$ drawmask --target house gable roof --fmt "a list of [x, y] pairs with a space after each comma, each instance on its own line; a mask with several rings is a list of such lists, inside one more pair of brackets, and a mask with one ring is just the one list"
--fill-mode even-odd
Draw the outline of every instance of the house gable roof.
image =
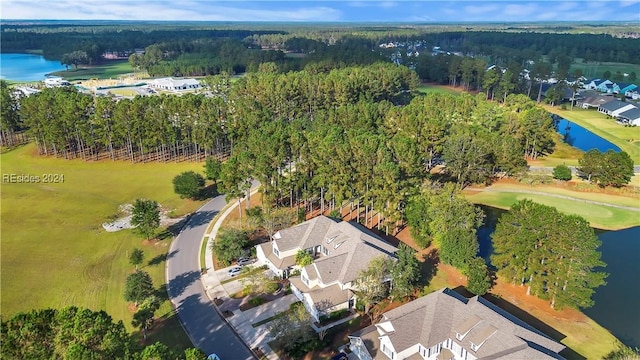
[[608, 111], [615, 111], [623, 108], [630, 105], [630, 103], [621, 101], [619, 100], [613, 100], [608, 102], [601, 105], [600, 104], [600, 108], [601, 108]]
[[[453, 339], [478, 358], [493, 358], [502, 357], [516, 359], [559, 358], [558, 352], [565, 347], [482, 298], [476, 297], [467, 299], [449, 289], [445, 288], [399, 307], [383, 314], [384, 321], [391, 321], [395, 331], [387, 335], [398, 353], [418, 343], [427, 348], [449, 339]], [[462, 340], [456, 340], [456, 330], [467, 326], [470, 318], [475, 323]], [[481, 346], [475, 352], [471, 348], [471, 343]]]
[[393, 257], [398, 248], [393, 246], [360, 225], [344, 221], [339, 223], [325, 216], [319, 216], [315, 218], [290, 228], [282, 230], [274, 235], [274, 241], [280, 251], [295, 249], [305, 249], [322, 245], [326, 250], [326, 255], [316, 260], [312, 265], [319, 280], [326, 285], [337, 281], [344, 284], [354, 280], [360, 271], [366, 268], [371, 260], [376, 257], [383, 256]]
[[617, 116], [631, 121], [638, 120], [640, 119], [640, 108], [636, 107], [635, 108], [628, 110], [624, 111]]

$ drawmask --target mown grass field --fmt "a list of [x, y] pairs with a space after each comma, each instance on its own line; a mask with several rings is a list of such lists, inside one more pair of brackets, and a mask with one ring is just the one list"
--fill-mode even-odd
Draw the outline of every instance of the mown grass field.
[[[64, 183], [53, 184], [35, 183], [14, 184], [3, 182], [1, 192], [1, 267], [1, 315], [8, 318], [17, 312], [40, 308], [75, 305], [97, 310], [104, 309], [116, 320], [122, 320], [130, 331], [134, 330], [131, 324], [132, 312], [123, 298], [124, 281], [133, 268], [128, 262], [128, 256], [135, 247], [145, 250], [144, 270], [150, 273], [159, 294], [166, 298], [164, 257], [167, 252], [171, 238], [149, 243], [127, 230], [108, 234], [100, 225], [116, 213], [119, 205], [132, 202], [137, 198], [148, 198], [158, 201], [164, 208], [173, 210], [178, 215], [194, 211], [201, 203], [181, 199], [173, 193], [171, 179], [180, 172], [190, 170], [201, 171], [202, 163], [134, 164], [122, 161], [85, 162], [81, 160], [67, 160], [35, 155], [35, 146], [30, 144], [1, 155], [2, 174], [19, 174], [40, 176], [48, 173], [64, 175]], [[150, 340], [164, 339], [179, 347], [190, 346], [189, 341], [173, 313], [169, 301], [165, 301], [156, 316], [165, 320], [157, 326], [168, 330], [155, 333]]]
[[460, 94], [460, 91], [457, 91], [450, 87], [440, 85], [423, 83], [418, 86], [417, 91], [424, 94], [433, 93], [440, 93], [457, 94], [455, 95]]
[[[582, 58], [577, 58], [575, 62], [571, 66], [570, 70], [574, 71], [578, 69], [582, 70], [584, 76], [589, 78], [594, 77], [598, 77], [602, 78], [605, 71], [610, 71], [613, 77], [619, 70], [623, 74], [625, 73], [630, 74], [631, 72], [635, 72], [637, 76], [640, 76], [640, 65], [636, 64], [612, 62], [594, 62], [584, 63]], [[627, 78], [623, 82], [634, 82]]]
[[60, 76], [69, 81], [86, 80], [93, 78], [102, 79], [117, 78], [120, 74], [132, 73], [133, 69], [127, 60], [111, 60], [113, 61], [108, 61], [100, 65], [89, 67], [83, 67], [76, 69], [71, 68], [66, 71], [53, 72], [51, 75]]
[[615, 122], [615, 120], [592, 109], [585, 109], [575, 108], [572, 110], [563, 110], [558, 107], [544, 106], [547, 110], [575, 123], [615, 144], [630, 155], [635, 164], [640, 164], [640, 127], [626, 127]]
[[583, 200], [600, 202], [622, 206], [640, 209], [640, 198], [636, 197], [615, 196], [610, 194], [578, 192], [564, 189], [549, 187], [532, 187], [524, 186], [499, 186], [494, 189], [496, 191], [467, 192], [467, 199], [473, 203], [508, 209], [516, 202], [526, 198], [545, 205], [554, 207], [563, 213], [574, 214], [584, 217], [594, 227], [602, 229], [613, 230], [628, 228], [640, 225], [640, 211], [635, 211], [603, 205], [599, 205], [576, 200], [561, 198], [550, 195], [517, 192], [521, 191], [530, 191], [541, 192], [563, 196], [567, 196]]

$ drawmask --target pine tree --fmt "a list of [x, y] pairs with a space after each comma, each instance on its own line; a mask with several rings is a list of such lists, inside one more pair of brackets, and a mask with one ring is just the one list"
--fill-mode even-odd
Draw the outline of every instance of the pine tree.
[[490, 261], [498, 268], [498, 274], [508, 281], [527, 286], [527, 293], [550, 301], [550, 305], [555, 308], [569, 307], [584, 308], [593, 305], [591, 298], [595, 288], [605, 284], [606, 273], [594, 270], [606, 265], [600, 260], [601, 253], [597, 249], [601, 244], [587, 220], [575, 215], [566, 215], [559, 212], [555, 208], [535, 203], [526, 199], [513, 205], [510, 211], [499, 219], [496, 229], [492, 235], [494, 251]]

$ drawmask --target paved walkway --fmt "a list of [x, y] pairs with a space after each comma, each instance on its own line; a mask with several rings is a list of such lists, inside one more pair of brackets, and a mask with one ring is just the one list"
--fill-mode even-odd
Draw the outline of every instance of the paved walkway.
[[[270, 336], [267, 323], [255, 328], [251, 325], [268, 318], [274, 316], [278, 313], [288, 309], [290, 304], [298, 300], [291, 294], [270, 302], [243, 312], [236, 307], [231, 305], [239, 304], [240, 300], [232, 299], [229, 294], [241, 290], [241, 285], [239, 281], [220, 283], [229, 277], [226, 273], [226, 269], [215, 270], [213, 262], [211, 246], [224, 219], [233, 211], [237, 209], [238, 203], [234, 202], [223, 209], [221, 214], [214, 219], [215, 223], [210, 232], [204, 234], [204, 240], [207, 241], [205, 256], [205, 267], [207, 271], [201, 278], [208, 297], [212, 300], [216, 299], [223, 300], [219, 307], [221, 311], [233, 309], [233, 316], [226, 318], [227, 322], [232, 325], [236, 332], [251, 349], [259, 348], [269, 360], [275, 360], [280, 359], [267, 343], [274, 339]], [[255, 188], [250, 194], [254, 195], [259, 189]], [[257, 262], [254, 266], [261, 266]]]

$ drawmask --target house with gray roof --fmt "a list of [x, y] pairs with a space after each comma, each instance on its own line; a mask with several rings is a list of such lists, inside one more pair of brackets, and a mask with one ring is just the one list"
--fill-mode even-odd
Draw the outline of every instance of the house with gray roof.
[[382, 315], [382, 321], [349, 335], [350, 348], [359, 360], [389, 360], [416, 359], [437, 360], [516, 359], [564, 359], [558, 353], [566, 347], [512, 315], [486, 300], [478, 296], [468, 299], [448, 288], [444, 288], [387, 312]]
[[630, 109], [623, 112], [618, 115], [617, 120], [622, 123], [636, 126], [640, 126], [640, 108], [636, 107], [632, 108], [634, 109]]
[[581, 97], [576, 102], [576, 106], [580, 107], [584, 109], [593, 108], [597, 108], [601, 105], [613, 100], [614, 100], [613, 96], [600, 94], [595, 91], [580, 91]]
[[598, 111], [602, 113], [610, 116], [616, 118], [622, 113], [628, 110], [634, 109], [636, 105], [618, 100], [613, 100], [604, 104], [603, 104], [598, 107]]
[[[271, 242], [258, 245], [256, 251], [258, 260], [264, 263], [279, 276], [287, 277], [293, 270], [300, 269], [300, 275], [289, 277], [292, 291], [302, 302], [315, 320], [319, 320], [320, 316], [334, 311], [353, 307], [356, 299], [355, 282], [359, 272], [367, 268], [371, 260], [377, 257], [386, 257], [395, 258], [396, 248], [357, 223], [343, 221], [339, 222], [324, 216], [319, 216], [295, 226], [281, 230], [274, 234]], [[313, 263], [302, 268], [295, 264], [295, 254], [301, 250], [306, 251], [315, 259]]]

